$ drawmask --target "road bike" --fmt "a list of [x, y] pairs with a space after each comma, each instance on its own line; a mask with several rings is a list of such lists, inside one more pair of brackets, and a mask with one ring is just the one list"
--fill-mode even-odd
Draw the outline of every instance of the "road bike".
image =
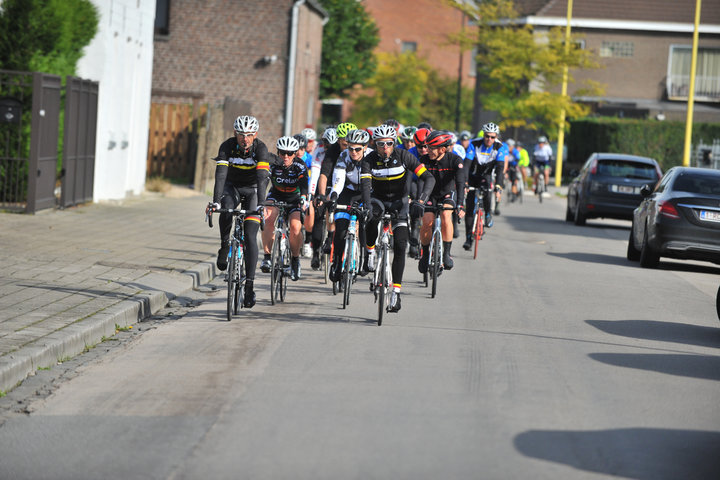
[[423, 278], [426, 288], [431, 281], [432, 286], [431, 291], [431, 298], [435, 298], [437, 291], [437, 286], [438, 278], [441, 274], [444, 268], [443, 259], [443, 246], [441, 225], [442, 227], [441, 211], [446, 210], [454, 210], [454, 208], [441, 204], [434, 206], [426, 206], [424, 211], [433, 213], [435, 216], [431, 241], [429, 245], [428, 264], [427, 271], [423, 274]]
[[[242, 300], [244, 297], [246, 277], [245, 260], [245, 237], [244, 224], [245, 220], [248, 215], [259, 215], [260, 212], [240, 209], [218, 209], [213, 212], [231, 214], [233, 218], [233, 225], [229, 241], [228, 267], [225, 278], [225, 282], [227, 282], [227, 320], [231, 321], [233, 315], [238, 315], [239, 309], [243, 307]], [[212, 216], [213, 211], [206, 212], [206, 220], [211, 228], [213, 227]], [[261, 230], [264, 225], [261, 215]]]
[[546, 190], [545, 178], [544, 171], [547, 166], [543, 166], [538, 169], [539, 171], [538, 178], [537, 176], [536, 194], [538, 197], [540, 203], [544, 202], [543, 201], [543, 195]]
[[273, 242], [271, 253], [270, 287], [271, 303], [273, 305], [277, 302], [283, 302], [285, 298], [287, 290], [287, 281], [290, 274], [291, 259], [290, 242], [288, 226], [288, 210], [296, 205], [280, 202], [273, 202], [266, 205], [269, 207], [274, 207], [278, 209], [278, 214], [275, 220]]
[[473, 259], [477, 259], [478, 244], [480, 240], [482, 240], [484, 234], [485, 218], [485, 213], [483, 207], [484, 196], [488, 194], [488, 189], [483, 186], [474, 189], [475, 203], [474, 202], [473, 217], [472, 236], [474, 244], [473, 251]]
[[360, 246], [356, 232], [358, 224], [358, 219], [364, 215], [363, 209], [355, 205], [336, 205], [335, 211], [347, 212], [349, 216], [349, 224], [346, 235], [346, 239], [340, 267], [341, 271], [340, 289], [343, 293], [343, 310], [350, 302], [350, 298], [351, 286], [356, 280], [360, 264]]
[[[392, 273], [390, 257], [390, 253], [392, 246], [392, 224], [393, 214], [385, 213], [383, 207], [383, 212], [379, 224], [379, 231], [375, 249], [377, 261], [372, 281], [371, 286], [378, 308], [378, 326], [382, 325], [383, 315], [389, 310], [390, 297], [392, 286]], [[379, 201], [378, 205], [382, 205]]]

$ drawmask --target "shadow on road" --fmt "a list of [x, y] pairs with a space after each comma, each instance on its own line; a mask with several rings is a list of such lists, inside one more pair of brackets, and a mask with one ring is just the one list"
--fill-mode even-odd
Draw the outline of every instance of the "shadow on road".
[[583, 252], [570, 252], [566, 253], [546, 252], [548, 255], [575, 261], [588, 263], [609, 264], [623, 266], [631, 266], [631, 263], [623, 257], [616, 255], [611, 255]]
[[609, 238], [607, 230], [629, 231], [631, 225], [628, 223], [627, 227], [611, 224], [590, 224], [583, 227], [579, 227], [567, 222], [562, 219], [542, 217], [520, 216], [511, 216], [509, 215], [502, 218], [515, 230], [525, 232], [564, 235], [575, 235], [583, 237], [593, 237], [605, 239]]
[[606, 333], [625, 337], [669, 342], [715, 348], [720, 348], [720, 328], [709, 327], [679, 323], [647, 320], [621, 320], [617, 321], [597, 320], [585, 320], [588, 324]]
[[720, 357], [716, 356], [681, 354], [635, 354], [613, 353], [593, 353], [588, 356], [599, 362], [618, 367], [630, 368], [678, 376], [720, 381]]
[[720, 433], [707, 431], [645, 428], [620, 429], [588, 431], [532, 430], [521, 433], [514, 438], [514, 447], [525, 456], [566, 465], [579, 470], [627, 478], [647, 480], [690, 478], [720, 478]]

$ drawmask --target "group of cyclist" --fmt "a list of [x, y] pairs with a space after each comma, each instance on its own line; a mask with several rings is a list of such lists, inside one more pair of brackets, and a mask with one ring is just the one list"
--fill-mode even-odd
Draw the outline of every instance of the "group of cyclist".
[[[387, 213], [392, 215], [393, 257], [391, 270], [393, 282], [388, 311], [397, 312], [401, 307], [401, 290], [408, 243], [411, 257], [419, 258], [418, 268], [421, 273], [427, 272], [429, 245], [436, 214], [440, 216], [443, 248], [443, 269], [450, 270], [454, 265], [451, 250], [456, 221], [465, 219], [466, 235], [465, 249], [471, 249], [473, 216], [475, 195], [466, 195], [469, 187], [491, 192], [495, 181], [496, 207], [491, 211], [491, 194], [482, 196], [485, 227], [493, 226], [493, 214], [498, 215], [505, 174], [509, 173], [511, 182], [523, 181], [527, 152], [510, 139], [504, 143], [499, 140], [499, 127], [493, 123], [486, 124], [476, 139], [466, 130], [457, 135], [447, 130], [435, 130], [428, 123], [402, 128], [396, 120], [389, 119], [379, 126], [362, 129], [349, 122], [325, 129], [319, 141], [314, 130], [308, 127], [297, 135], [279, 137], [273, 154], [258, 137], [259, 123], [254, 116], [242, 115], [234, 121], [235, 135], [222, 143], [217, 156], [213, 198], [205, 211], [239, 208], [257, 213], [247, 215], [244, 220], [246, 265], [243, 307], [252, 309], [256, 300], [254, 284], [258, 255], [257, 232], [264, 220], [262, 272], [269, 272], [275, 221], [279, 210], [272, 205], [278, 201], [292, 206], [286, 210], [291, 255], [290, 278], [295, 281], [301, 278], [300, 257], [304, 250], [311, 259], [311, 268], [319, 269], [321, 254], [333, 252], [329, 276], [331, 281], [339, 281], [341, 260], [350, 218], [348, 211], [336, 209], [337, 204], [361, 206], [358, 237], [363, 247], [360, 275], [374, 271], [376, 263], [375, 246], [380, 218]], [[216, 266], [223, 272], [227, 267], [232, 220], [232, 214], [220, 213], [220, 246]]]

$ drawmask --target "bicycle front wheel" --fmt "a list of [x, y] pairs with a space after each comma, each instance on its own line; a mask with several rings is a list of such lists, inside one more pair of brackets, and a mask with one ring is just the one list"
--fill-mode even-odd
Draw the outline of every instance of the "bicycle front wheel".
[[386, 276], [385, 260], [384, 255], [379, 255], [379, 261], [375, 268], [379, 268], [378, 282], [375, 287], [378, 309], [378, 318], [377, 322], [378, 326], [382, 325], [382, 321], [386, 306], [386, 299], [388, 292], [387, 284], [388, 280]]
[[432, 280], [431, 298], [435, 298], [437, 290], [438, 277], [442, 260], [441, 257], [441, 250], [440, 239], [438, 235], [433, 238], [433, 249], [430, 268]]
[[480, 207], [476, 216], [475, 221], [475, 227], [473, 232], [474, 240], [474, 248], [473, 259], [477, 259], [478, 244], [481, 239], [483, 235], [484, 221], [484, 212]]
[[280, 256], [280, 235], [276, 232], [274, 239], [271, 256], [271, 273], [270, 284], [271, 304], [274, 305], [276, 301], [278, 293], [278, 284], [281, 277], [282, 269], [282, 262]]
[[238, 270], [237, 259], [237, 242], [233, 239], [230, 246], [230, 256], [228, 265], [227, 282], [227, 321], [231, 321], [233, 314], [237, 314], [237, 308], [238, 292], [236, 291], [239, 287], [239, 280], [237, 274]]

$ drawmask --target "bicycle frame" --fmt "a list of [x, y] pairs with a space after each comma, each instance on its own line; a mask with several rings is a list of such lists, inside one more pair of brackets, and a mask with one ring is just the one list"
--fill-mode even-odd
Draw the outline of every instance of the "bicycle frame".
[[268, 207], [273, 207], [278, 210], [274, 225], [273, 244], [271, 250], [271, 286], [270, 290], [271, 298], [271, 304], [274, 305], [276, 301], [280, 302], [284, 301], [287, 289], [287, 280], [291, 256], [290, 252], [287, 211], [291, 205], [283, 202], [276, 202], [267, 204]]
[[341, 270], [342, 274], [343, 302], [343, 309], [349, 304], [351, 286], [355, 279], [359, 268], [359, 245], [356, 233], [359, 208], [347, 205], [337, 205], [335, 210], [346, 210], [350, 216], [345, 245], [342, 257]]
[[391, 224], [392, 214], [384, 214], [382, 218], [376, 243], [376, 250], [378, 261], [374, 272], [372, 288], [375, 295], [375, 299], [378, 304], [378, 325], [382, 324], [383, 315], [389, 307], [390, 294], [392, 285], [392, 273], [390, 259], [390, 236], [392, 235]]

